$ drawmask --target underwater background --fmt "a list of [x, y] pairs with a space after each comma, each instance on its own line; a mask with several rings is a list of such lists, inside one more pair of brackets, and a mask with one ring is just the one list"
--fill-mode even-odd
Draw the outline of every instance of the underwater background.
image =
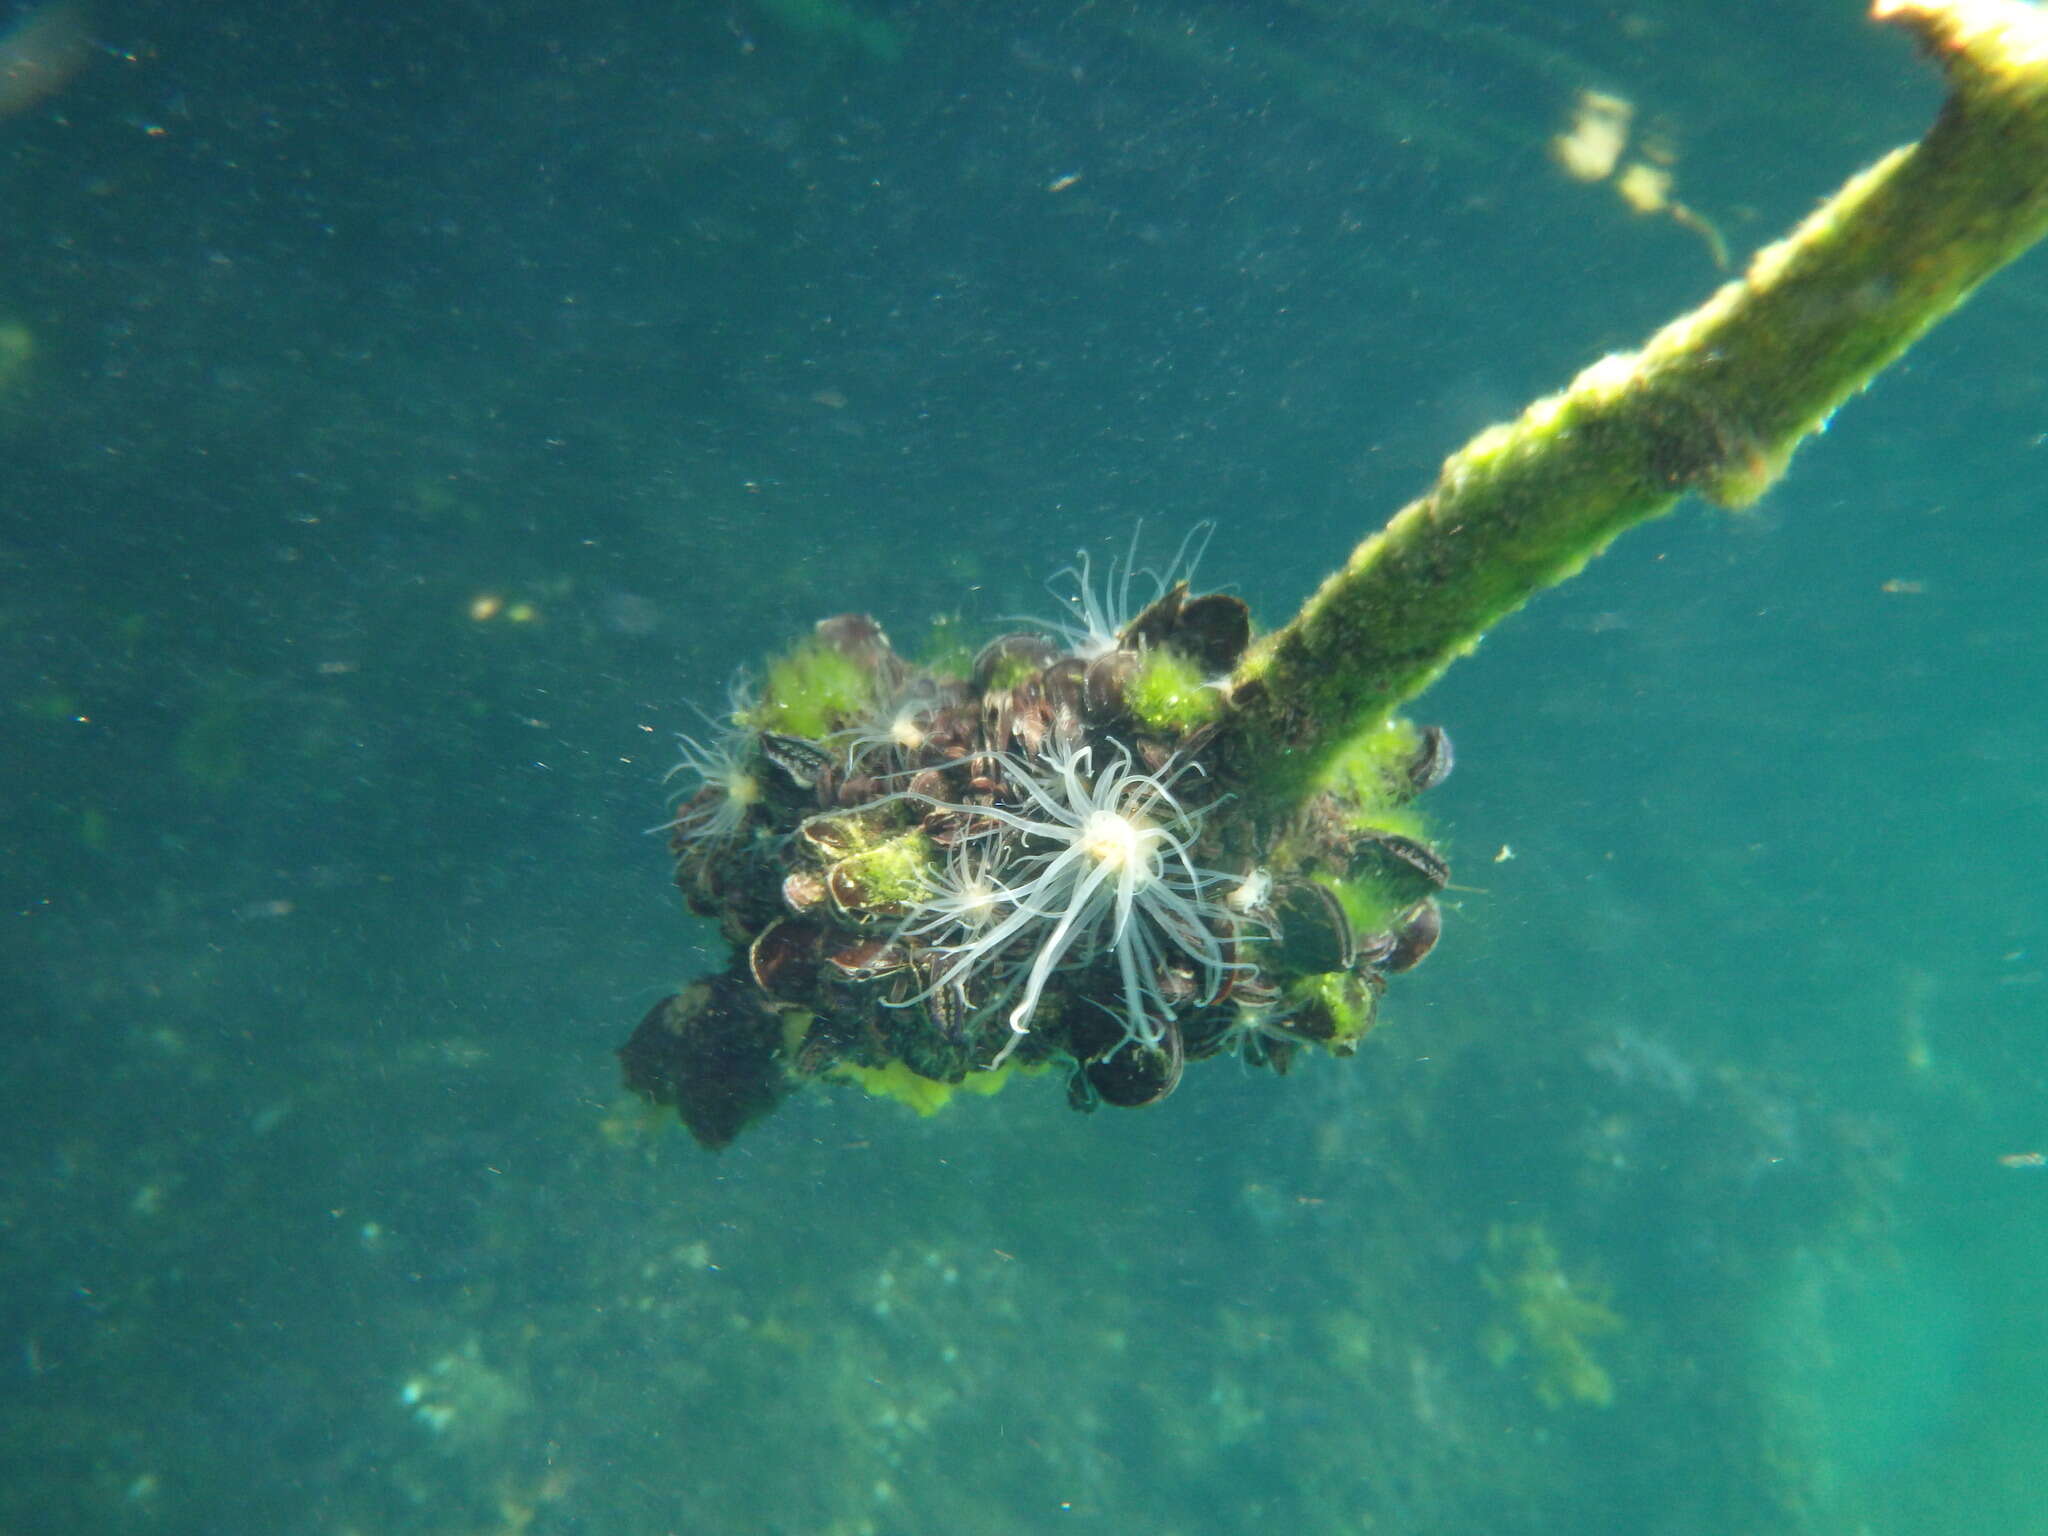
[[[811, 1089], [717, 1156], [621, 1094], [613, 1052], [654, 1000], [724, 959], [668, 883], [662, 776], [737, 673], [829, 613], [866, 609], [907, 649], [1047, 610], [1051, 571], [1217, 524], [1201, 572], [1274, 624], [1469, 436], [1691, 304], [1860, 165], [1920, 132], [1940, 101], [1936, 75], [1844, 0], [1572, 6], [1379, 0], [646, 0], [59, 4], [0, 15], [0, 614], [5, 1114], [0, 1120], [0, 1532], [975, 1532], [2048, 1532], [2041, 1496], [2048, 956], [2044, 906], [2048, 263], [2025, 258], [1849, 406], [1752, 513], [1683, 506], [1505, 624], [1411, 711], [1455, 738], [1460, 767], [1430, 803], [1454, 870], [1442, 946], [1393, 988], [1360, 1055], [1275, 1075], [1213, 1060], [1156, 1109], [1078, 1116], [1044, 1079], [925, 1118], [847, 1087]], [[1612, 174], [1572, 177], [1556, 147], [1594, 91], [1630, 104]]]

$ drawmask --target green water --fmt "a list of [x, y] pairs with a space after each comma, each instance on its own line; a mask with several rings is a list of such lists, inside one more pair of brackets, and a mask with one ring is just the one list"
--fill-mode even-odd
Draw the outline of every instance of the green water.
[[2040, 1282], [2048, 1170], [2000, 1162], [2047, 1146], [2042, 902], [2048, 376], [2038, 363], [2048, 266], [2025, 259], [1848, 408], [1753, 514], [1683, 508], [1504, 626], [1415, 710], [1453, 733], [1460, 766], [1432, 800], [1455, 873], [1443, 945], [1392, 990], [1365, 1050], [1277, 1077], [1216, 1059], [1154, 1110], [1073, 1115], [1056, 1081], [1023, 1082], [925, 1121], [846, 1089], [805, 1092], [717, 1158], [621, 1099], [612, 1052], [655, 998], [724, 961], [718, 934], [681, 912], [658, 840], [663, 772], [737, 670], [825, 614], [871, 610], [904, 648], [1050, 607], [1040, 581], [1073, 556], [1218, 523], [1202, 569], [1273, 623], [1468, 435], [1702, 297], [1720, 277], [1698, 232], [1562, 176], [1546, 149], [1585, 87], [1626, 95], [1681, 198], [1744, 255], [1934, 111], [1932, 76], [1849, 5], [1217, 3], [217, 4], [105, 0], [57, 87], [0, 121], [0, 810], [7, 1113], [0, 1121], [0, 1530], [34, 1532], [1430, 1533], [2039, 1533]]

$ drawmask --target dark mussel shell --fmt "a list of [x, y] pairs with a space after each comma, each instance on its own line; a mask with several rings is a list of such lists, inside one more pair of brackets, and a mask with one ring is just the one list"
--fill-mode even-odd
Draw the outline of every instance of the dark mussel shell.
[[1394, 954], [1399, 944], [1399, 933], [1395, 931], [1384, 931], [1366, 935], [1359, 941], [1353, 963], [1354, 965], [1381, 966]]
[[1087, 663], [1078, 657], [1065, 656], [1047, 667], [1039, 680], [1043, 696], [1052, 707], [1057, 721], [1070, 723], [1080, 717], [1084, 708], [1084, 691]]
[[862, 845], [849, 818], [830, 813], [824, 813], [807, 818], [798, 825], [796, 835], [801, 841], [828, 858], [836, 858], [854, 851]]
[[906, 792], [917, 799], [935, 803], [946, 803], [952, 799], [950, 783], [945, 772], [938, 768], [927, 767], [918, 770], [911, 774], [906, 786]]
[[872, 616], [862, 613], [847, 613], [819, 621], [814, 628], [815, 637], [849, 659], [894, 678], [902, 667], [883, 628]]
[[825, 953], [824, 959], [842, 979], [855, 982], [870, 981], [906, 969], [911, 963], [909, 953], [902, 947], [887, 939], [867, 939], [854, 941]]
[[[1010, 714], [1008, 728], [1011, 737], [1026, 757], [1036, 757], [1054, 727], [1055, 713], [1053, 706], [1034, 691], [1028, 699], [1021, 698]], [[1018, 695], [1024, 694], [1025, 690], [1019, 688]]]
[[1043, 635], [1029, 632], [1017, 632], [997, 637], [985, 645], [975, 658], [972, 671], [973, 682], [976, 692], [987, 692], [1000, 675], [1040, 671], [1060, 658], [1061, 652], [1055, 643]]
[[791, 912], [801, 916], [814, 910], [828, 898], [823, 874], [815, 870], [799, 868], [785, 875], [782, 887], [783, 902]]
[[1179, 1085], [1186, 1061], [1178, 1026], [1168, 1022], [1163, 1042], [1157, 1048], [1130, 1042], [1110, 1056], [1087, 1063], [1084, 1069], [1088, 1082], [1102, 1102], [1118, 1107], [1140, 1107], [1161, 1101]]
[[869, 805], [885, 793], [883, 781], [872, 775], [862, 773], [850, 775], [836, 785], [832, 798], [837, 805], [846, 809], [856, 809]]
[[991, 690], [982, 700], [982, 731], [987, 750], [996, 753], [1008, 752], [1013, 732], [1013, 718], [1017, 705], [1018, 689]]
[[946, 703], [932, 714], [926, 730], [923, 752], [926, 758], [947, 761], [957, 760], [970, 754], [978, 743], [980, 724], [980, 710], [965, 703]]
[[1133, 649], [1150, 649], [1168, 645], [1178, 628], [1189, 588], [1187, 581], [1178, 581], [1155, 599], [1126, 625], [1118, 637], [1121, 645]]
[[1422, 961], [1436, 944], [1441, 932], [1441, 912], [1435, 900], [1426, 900], [1410, 915], [1397, 932], [1394, 947], [1381, 964], [1383, 971], [1397, 973], [1411, 969]]
[[1319, 973], [1347, 969], [1354, 963], [1359, 950], [1352, 923], [1336, 895], [1320, 882], [1310, 881], [1287, 890], [1274, 906], [1279, 933], [1279, 955], [1287, 968], [1305, 973]]
[[946, 806], [941, 806], [926, 812], [920, 821], [921, 829], [934, 845], [941, 848], [949, 848], [968, 837], [980, 834], [988, 826], [988, 818], [980, 816], [973, 811]]
[[848, 866], [856, 860], [843, 860], [826, 871], [826, 889], [836, 913], [850, 924], [863, 926], [882, 920], [900, 917], [904, 910], [902, 903], [891, 900], [873, 900], [869, 889], [864, 887], [858, 875]]
[[785, 774], [796, 787], [809, 790], [831, 774], [835, 767], [834, 756], [819, 743], [809, 739], [777, 732], [764, 731], [758, 736], [761, 752]]
[[[952, 1046], [965, 1045], [974, 1013], [963, 982], [952, 974], [963, 967], [959, 957], [922, 949], [911, 952], [909, 975], [916, 984], [916, 993], [921, 995], [926, 1013], [939, 1035]], [[895, 1006], [905, 1006], [912, 990], [898, 982]]]
[[747, 1126], [773, 1110], [791, 1087], [782, 1068], [783, 1022], [777, 1011], [754, 997], [745, 977], [729, 971], [655, 1004], [619, 1054], [626, 1088], [657, 1104], [673, 1106], [696, 1142], [712, 1151], [726, 1146]]
[[1083, 709], [1089, 718], [1099, 722], [1111, 722], [1124, 717], [1127, 687], [1143, 663], [1138, 652], [1122, 649], [1103, 653], [1088, 664], [1083, 685]]
[[1450, 868], [1429, 846], [1413, 839], [1390, 833], [1367, 833], [1353, 849], [1353, 875], [1376, 879], [1388, 893], [1392, 901], [1405, 905], [1434, 894], [1449, 884]]
[[755, 984], [769, 997], [786, 999], [806, 995], [815, 983], [821, 931], [809, 925], [778, 918], [754, 938], [748, 949], [748, 966]]
[[[1288, 1037], [1319, 1043], [1339, 1055], [1351, 1055], [1358, 1041], [1370, 1032], [1379, 999], [1388, 985], [1380, 971], [1367, 969], [1344, 974], [1338, 995], [1341, 1011], [1333, 1011], [1330, 1002], [1320, 989], [1302, 999], [1301, 1005], [1290, 1012], [1284, 1024]], [[1362, 1029], [1356, 1015], [1365, 1014]], [[1341, 1017], [1347, 1011], [1352, 1017]]]
[[1251, 619], [1248, 605], [1235, 595], [1209, 592], [1183, 605], [1178, 625], [1167, 643], [1194, 662], [1205, 677], [1218, 677], [1232, 672], [1251, 642]]
[[1209, 593], [1189, 599], [1187, 582], [1178, 582], [1146, 608], [1124, 630], [1120, 643], [1131, 649], [1170, 648], [1189, 659], [1206, 678], [1229, 674], [1250, 644], [1251, 634], [1250, 607], [1240, 598], [1226, 593]]
[[1423, 728], [1417, 751], [1406, 767], [1412, 791], [1418, 795], [1442, 783], [1452, 771], [1455, 759], [1451, 741], [1447, 733], [1440, 727], [1434, 725]]

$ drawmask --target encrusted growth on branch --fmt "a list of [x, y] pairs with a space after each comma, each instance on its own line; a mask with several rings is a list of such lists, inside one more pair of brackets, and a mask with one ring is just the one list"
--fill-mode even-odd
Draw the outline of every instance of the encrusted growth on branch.
[[1245, 605], [1223, 594], [1192, 595], [1176, 561], [1138, 612], [1127, 612], [1133, 573], [1112, 566], [1105, 594], [1078, 569], [1077, 623], [1002, 635], [983, 648], [966, 677], [949, 677], [906, 662], [871, 618], [841, 615], [770, 666], [759, 699], [736, 698], [734, 722], [709, 745], [684, 740], [681, 797], [668, 826], [680, 885], [698, 912], [718, 920], [736, 949], [730, 973], [656, 1007], [623, 1054], [630, 1086], [677, 1109], [702, 1142], [720, 1146], [802, 1079], [839, 1076], [930, 1110], [961, 1086], [987, 1090], [1013, 1069], [1066, 1063], [1075, 1106], [1150, 1104], [1172, 1091], [1188, 1061], [1231, 1051], [1280, 1071], [1308, 1044], [1349, 1055], [1370, 1025], [1385, 975], [1417, 963], [1437, 935], [1435, 896], [1449, 872], [1423, 840], [1410, 800], [1449, 769], [1443, 734], [1397, 726], [1364, 745], [1269, 848], [1226, 835], [1231, 801], [1207, 761], [1227, 675], [1251, 639]]

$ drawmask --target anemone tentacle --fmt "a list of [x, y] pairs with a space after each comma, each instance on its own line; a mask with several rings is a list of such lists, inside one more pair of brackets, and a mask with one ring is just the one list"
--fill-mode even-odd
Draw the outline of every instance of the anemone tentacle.
[[[1077, 551], [1076, 562], [1055, 572], [1045, 583], [1069, 617], [1047, 620], [1019, 616], [1052, 631], [1072, 655], [1089, 661], [1119, 648], [1125, 631], [1142, 612], [1180, 582], [1191, 582], [1216, 526], [1206, 519], [1190, 528], [1163, 571], [1137, 565], [1139, 541], [1143, 519], [1137, 520], [1122, 558], [1112, 557], [1100, 593], [1094, 585], [1091, 555], [1085, 550]], [[1133, 582], [1140, 577], [1148, 578], [1152, 589], [1139, 601], [1133, 602]]]

